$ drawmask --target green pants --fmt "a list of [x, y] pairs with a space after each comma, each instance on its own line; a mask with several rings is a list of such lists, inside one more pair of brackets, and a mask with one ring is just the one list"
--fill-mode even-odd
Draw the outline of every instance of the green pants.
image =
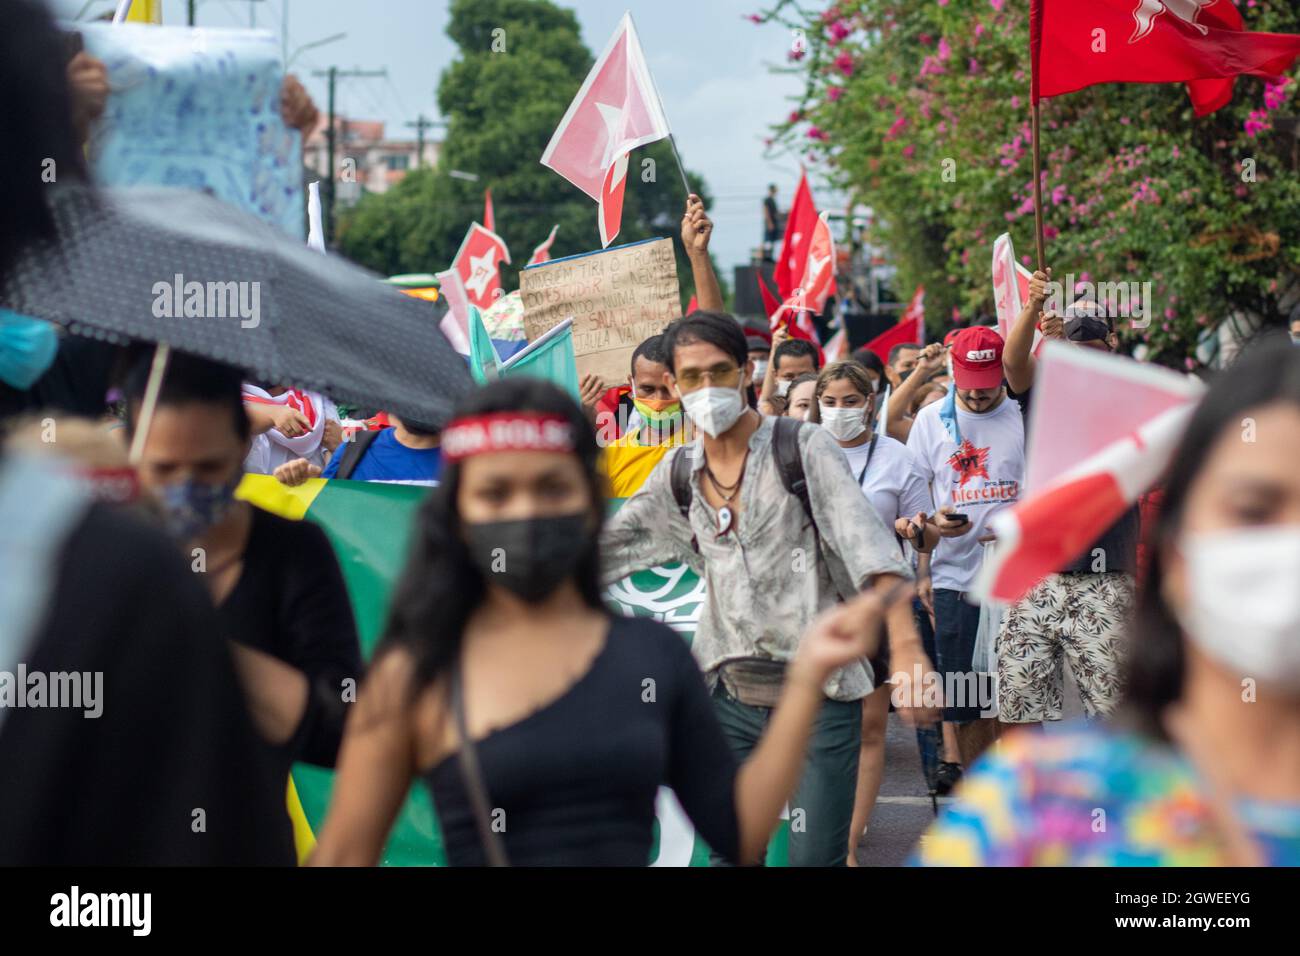
[[[815, 720], [802, 775], [790, 803], [789, 861], [791, 866], [840, 866], [845, 864], [855, 795], [861, 736], [862, 701], [843, 702], [826, 699]], [[732, 698], [719, 683], [712, 696], [715, 710], [724, 733], [738, 761], [742, 762], [749, 757], [767, 726], [773, 709], [746, 705]], [[720, 858], [711, 857], [711, 864], [720, 865]]]

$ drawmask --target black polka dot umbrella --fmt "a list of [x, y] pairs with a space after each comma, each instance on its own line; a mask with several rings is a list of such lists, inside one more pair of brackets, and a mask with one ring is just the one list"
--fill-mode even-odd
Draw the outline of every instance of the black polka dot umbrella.
[[428, 424], [444, 424], [457, 398], [474, 386], [466, 364], [440, 332], [433, 307], [378, 281], [379, 276], [335, 256], [322, 255], [253, 216], [203, 193], [179, 189], [143, 188], [93, 190], [85, 186], [51, 186], [50, 201], [58, 236], [25, 249], [0, 292], [0, 304], [14, 311], [65, 325], [73, 332], [110, 340], [152, 342], [240, 367], [255, 379], [320, 391], [342, 403], [386, 410]]

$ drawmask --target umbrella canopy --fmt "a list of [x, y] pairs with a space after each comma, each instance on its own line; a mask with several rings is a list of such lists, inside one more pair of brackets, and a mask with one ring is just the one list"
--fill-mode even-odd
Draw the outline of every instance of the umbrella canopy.
[[58, 237], [27, 248], [0, 289], [0, 306], [65, 325], [73, 332], [116, 341], [165, 342], [173, 348], [243, 368], [256, 379], [320, 391], [343, 403], [385, 409], [428, 424], [445, 424], [457, 399], [474, 385], [465, 363], [440, 332], [431, 306], [381, 282], [375, 274], [335, 257], [324, 256], [247, 213], [210, 196], [190, 190], [150, 188], [104, 189], [64, 185], [51, 187], [50, 202]]

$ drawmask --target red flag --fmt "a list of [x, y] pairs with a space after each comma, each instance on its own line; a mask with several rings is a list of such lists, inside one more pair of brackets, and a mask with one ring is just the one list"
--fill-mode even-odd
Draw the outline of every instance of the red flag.
[[579, 188], [594, 200], [600, 203], [609, 171], [616, 161], [637, 147], [666, 137], [671, 133], [629, 13], [625, 14], [610, 40], [592, 68], [554, 133], [541, 159], [542, 164], [552, 169]]
[[598, 205], [598, 224], [603, 248], [609, 246], [621, 229], [622, 210], [629, 156], [625, 153], [615, 161], [606, 173]]
[[776, 315], [781, 306], [780, 302], [770, 290], [760, 272], [756, 272], [756, 278], [764, 306], [765, 312], [770, 322], [777, 317]]
[[807, 252], [816, 227], [818, 216], [806, 175], [806, 171], [801, 171], [801, 175], [787, 219], [786, 228], [780, 255], [774, 269], [774, 278], [781, 298], [787, 300], [802, 283], [807, 261]]
[[[1160, 368], [1051, 340], [1044, 346], [1028, 434], [1027, 493], [1016, 505], [991, 519], [999, 543], [974, 588], [977, 594], [1008, 602], [1020, 600], [1040, 580], [1077, 558], [1100, 533], [1119, 518], [1161, 476], [1203, 389], [1196, 380]], [[1098, 394], [1106, 394], [1112, 415], [1079, 417], [1076, 410]], [[1059, 429], [1062, 420], [1075, 422], [1078, 428]]]
[[469, 302], [483, 310], [489, 308], [501, 294], [499, 266], [501, 262], [510, 263], [508, 249], [502, 239], [475, 221], [471, 226], [452, 263], [452, 269], [459, 275]]
[[535, 248], [527, 264], [528, 265], [535, 265], [550, 261], [550, 249], [555, 239], [558, 229], [558, 223], [552, 229], [546, 240]]
[[921, 344], [920, 337], [917, 333], [917, 325], [915, 321], [905, 317], [902, 321], [887, 330], [868, 342], [864, 347], [869, 349], [881, 358], [882, 362], [889, 363], [889, 354], [893, 347], [900, 344]]
[[495, 233], [495, 226], [494, 211], [490, 188], [485, 189], [485, 203], [483, 220], [483, 224], [486, 229]]
[[1073, 92], [1095, 84], [1115, 82], [1151, 83], [1188, 82], [1197, 116], [1212, 112], [1231, 99], [1231, 84], [1222, 80], [1245, 74], [1274, 79], [1288, 71], [1300, 55], [1300, 35], [1247, 32], [1231, 0], [1088, 0], [1031, 0], [1032, 101]]
[[923, 286], [918, 286], [908, 306], [900, 320], [900, 325], [912, 324], [914, 328], [914, 341], [918, 344], [923, 344], [925, 340], [925, 313], [924, 309], [925, 291]]

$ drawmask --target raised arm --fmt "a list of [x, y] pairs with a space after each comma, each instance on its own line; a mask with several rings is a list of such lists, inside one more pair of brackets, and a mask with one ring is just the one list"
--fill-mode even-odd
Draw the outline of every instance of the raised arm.
[[886, 411], [888, 437], [906, 443], [913, 419], [907, 413], [916, 394], [935, 372], [944, 366], [947, 349], [940, 343], [930, 343], [921, 352], [916, 365], [911, 374], [890, 395]]
[[682, 222], [681, 240], [690, 260], [699, 309], [707, 311], [724, 311], [725, 307], [719, 284], [708, 251], [713, 225], [705, 210], [703, 202], [699, 196], [692, 193], [688, 198]]
[[1047, 294], [1047, 285], [1050, 280], [1051, 272], [1050, 266], [1046, 271], [1036, 271], [1031, 279], [1029, 300], [1024, 305], [1006, 341], [1003, 354], [1004, 374], [1012, 391], [1022, 395], [1032, 387], [1036, 371], [1036, 361], [1032, 354], [1034, 336]]

